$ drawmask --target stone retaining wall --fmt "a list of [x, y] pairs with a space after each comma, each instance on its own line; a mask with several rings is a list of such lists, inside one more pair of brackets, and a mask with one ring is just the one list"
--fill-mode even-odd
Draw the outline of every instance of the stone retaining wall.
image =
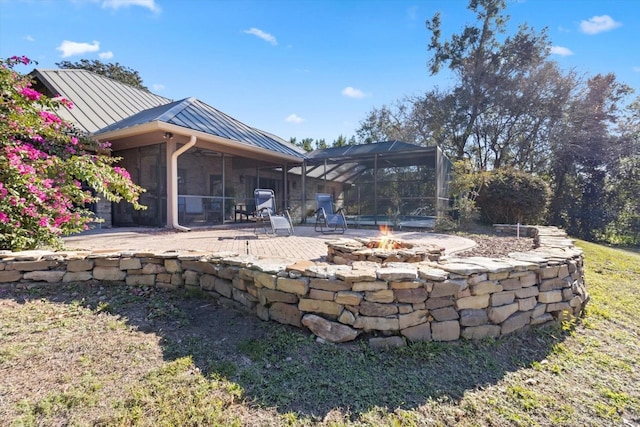
[[366, 332], [373, 345], [403, 345], [407, 341], [429, 340], [444, 341], [503, 336], [528, 327], [580, 315], [589, 299], [583, 277], [583, 255], [563, 231], [553, 227], [535, 227], [540, 247], [530, 252], [514, 253], [499, 259], [449, 257], [436, 262], [378, 264], [364, 261], [355, 262], [351, 265], [337, 265], [309, 261], [292, 263], [284, 259], [266, 258], [231, 253], [121, 252], [48, 252], [44, 251], [0, 252], [0, 286], [25, 287], [44, 284], [105, 282], [122, 283], [131, 286], [153, 286], [172, 289], [185, 288], [200, 289], [219, 299], [230, 301], [251, 311], [260, 318], [308, 329], [320, 338], [334, 342], [350, 341]]

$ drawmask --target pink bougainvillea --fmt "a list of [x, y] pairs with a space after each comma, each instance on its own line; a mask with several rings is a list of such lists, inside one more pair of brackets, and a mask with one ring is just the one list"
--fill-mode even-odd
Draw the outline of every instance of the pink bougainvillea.
[[0, 104], [0, 249], [22, 250], [46, 246], [60, 246], [59, 236], [85, 230], [90, 222], [97, 220], [86, 206], [102, 198], [111, 201], [125, 200], [133, 204], [136, 209], [144, 209], [138, 202], [139, 196], [143, 189], [133, 183], [127, 171], [114, 165], [119, 159], [102, 154], [108, 150], [109, 144], [92, 140], [81, 134], [74, 133], [73, 126], [60, 118], [55, 112], [63, 108], [72, 108], [72, 103], [62, 97], [50, 98], [32, 88], [31, 78], [13, 71], [16, 65], [28, 65], [32, 62], [24, 56], [15, 56], [5, 60], [0, 59], [0, 91], [3, 95], [3, 100]]
[[35, 101], [39, 100], [42, 95], [39, 92], [28, 87], [26, 87], [22, 89], [20, 93], [28, 99], [34, 101]]

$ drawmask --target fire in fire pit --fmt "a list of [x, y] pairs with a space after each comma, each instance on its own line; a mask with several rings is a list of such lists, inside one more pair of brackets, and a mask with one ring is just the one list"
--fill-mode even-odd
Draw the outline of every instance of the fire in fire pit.
[[369, 241], [364, 245], [370, 249], [377, 249], [380, 251], [392, 251], [411, 247], [398, 240], [394, 239], [390, 229], [386, 225], [380, 226], [381, 237]]
[[382, 230], [381, 228], [382, 236], [370, 239], [368, 238], [356, 238], [352, 239], [342, 238], [338, 240], [327, 242], [328, 249], [327, 254], [327, 261], [337, 264], [351, 264], [355, 261], [371, 261], [383, 264], [391, 262], [406, 262], [413, 263], [427, 260], [436, 261], [441, 257], [444, 252], [444, 248], [434, 245], [415, 246], [410, 242], [404, 241], [394, 238], [388, 229]]

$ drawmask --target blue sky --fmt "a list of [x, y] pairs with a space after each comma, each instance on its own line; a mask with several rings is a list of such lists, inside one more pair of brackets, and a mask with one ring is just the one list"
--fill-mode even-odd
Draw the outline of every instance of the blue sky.
[[[424, 23], [438, 11], [442, 14], [443, 37], [460, 32], [464, 25], [476, 23], [464, 0], [411, 1], [399, 0], [252, 0], [0, 0], [0, 58], [23, 54], [37, 61], [40, 68], [56, 68], [55, 63], [65, 60], [74, 62], [84, 58], [119, 63], [139, 72], [145, 85], [154, 92], [175, 100], [193, 96], [247, 124], [286, 138], [324, 138], [330, 145], [339, 135], [352, 136], [368, 112], [407, 95], [417, 95], [437, 86], [444, 89], [452, 83], [446, 72], [431, 77], [427, 69], [429, 34]], [[587, 75], [612, 72], [640, 95], [640, 0], [508, 0], [509, 33], [515, 33], [518, 24], [527, 23], [537, 31], [547, 26], [554, 60], [563, 68]]]

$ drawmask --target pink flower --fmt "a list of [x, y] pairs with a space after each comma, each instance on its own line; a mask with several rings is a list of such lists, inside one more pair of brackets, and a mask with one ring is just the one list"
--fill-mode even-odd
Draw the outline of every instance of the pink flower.
[[46, 124], [47, 123], [61, 123], [61, 119], [56, 115], [46, 111], [40, 111], [39, 114]]
[[36, 101], [40, 99], [41, 95], [39, 92], [28, 87], [26, 87], [21, 90], [21, 94], [27, 98], [31, 100]]
[[28, 65], [31, 61], [28, 57], [24, 56], [14, 56], [10, 57], [10, 60], [16, 63], [21, 63], [25, 65]]
[[59, 94], [57, 99], [60, 101], [61, 105], [62, 104], [69, 109], [72, 109], [73, 107], [73, 103], [69, 100], [65, 98], [60, 97], [60, 95]]
[[8, 223], [9, 222], [9, 218], [4, 212], [0, 212], [0, 222], [4, 223]]
[[123, 177], [127, 179], [131, 179], [131, 177], [129, 173], [126, 169], [119, 167], [113, 167], [114, 172], [115, 172]]

